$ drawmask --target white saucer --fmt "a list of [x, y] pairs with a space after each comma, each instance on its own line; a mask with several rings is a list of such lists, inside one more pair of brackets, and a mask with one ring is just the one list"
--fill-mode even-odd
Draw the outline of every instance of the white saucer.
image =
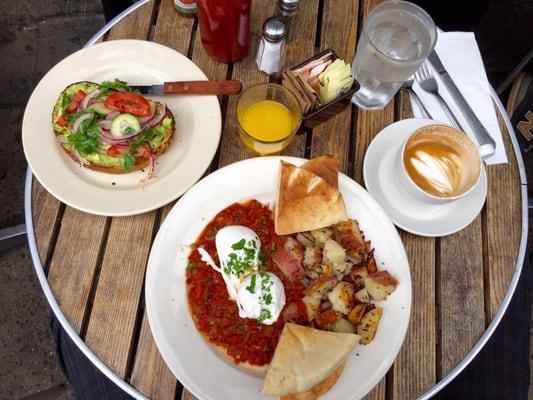
[[480, 212], [484, 204], [487, 193], [487, 179], [484, 167], [478, 185], [466, 196], [458, 200], [442, 204], [429, 204], [415, 198], [399, 185], [396, 177], [397, 161], [397, 154], [405, 140], [418, 128], [437, 123], [428, 119], [406, 119], [392, 124], [378, 133], [369, 146], [364, 159], [363, 173], [366, 188], [388, 214], [394, 224], [404, 230], [421, 236], [434, 237], [446, 236], [461, 230], [470, 224]]

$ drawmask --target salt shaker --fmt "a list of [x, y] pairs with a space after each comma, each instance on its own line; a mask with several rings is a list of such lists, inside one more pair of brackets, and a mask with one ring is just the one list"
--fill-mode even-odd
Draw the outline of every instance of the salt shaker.
[[293, 17], [296, 15], [299, 7], [299, 0], [278, 0], [278, 6], [277, 15], [281, 17], [286, 24]]
[[263, 34], [258, 47], [256, 58], [258, 69], [268, 74], [272, 74], [280, 72], [283, 68], [285, 56], [285, 48], [287, 32], [286, 25], [280, 17], [270, 17], [263, 23]]

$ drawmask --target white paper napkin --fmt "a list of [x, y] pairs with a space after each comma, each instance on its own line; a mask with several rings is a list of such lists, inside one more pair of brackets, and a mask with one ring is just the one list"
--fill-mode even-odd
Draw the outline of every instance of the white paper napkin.
[[[476, 40], [473, 32], [440, 32], [438, 38], [435, 49], [448, 73], [478, 118], [496, 142], [496, 153], [485, 161], [487, 165], [506, 163], [507, 159], [493, 101], [489, 89], [489, 84]], [[421, 89], [415, 81], [413, 89], [434, 119], [445, 123], [449, 122], [437, 99], [432, 95]], [[435, 71], [435, 77], [438, 81], [442, 96], [450, 107], [453, 113], [471, 139], [476, 143], [476, 139], [468, 123], [448, 92], [444, 84]], [[415, 102], [411, 99], [413, 114], [417, 117], [422, 117], [422, 113]]]

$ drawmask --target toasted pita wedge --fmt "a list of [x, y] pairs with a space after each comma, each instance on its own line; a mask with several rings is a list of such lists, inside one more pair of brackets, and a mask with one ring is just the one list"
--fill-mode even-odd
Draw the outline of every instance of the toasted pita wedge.
[[278, 191], [278, 196], [275, 213], [275, 230], [278, 235], [285, 235], [300, 232], [323, 228], [347, 219], [344, 201], [338, 189], [320, 177], [307, 170], [282, 161], [280, 167]]
[[327, 183], [336, 188], [338, 188], [338, 176], [339, 162], [337, 158], [331, 155], [325, 155], [313, 159], [305, 163], [301, 168], [305, 169], [324, 179]]
[[280, 400], [315, 400], [322, 395], [329, 391], [335, 384], [342, 373], [344, 369], [345, 363], [342, 363], [334, 372], [323, 381], [318, 384], [314, 386], [308, 391], [290, 395], [280, 397]]
[[311, 390], [316, 386], [324, 383], [323, 387], [319, 387], [321, 394], [332, 386], [342, 371], [347, 357], [359, 340], [359, 335], [318, 330], [313, 328], [287, 323], [283, 331], [266, 374], [261, 392], [266, 395], [281, 396], [300, 394]]

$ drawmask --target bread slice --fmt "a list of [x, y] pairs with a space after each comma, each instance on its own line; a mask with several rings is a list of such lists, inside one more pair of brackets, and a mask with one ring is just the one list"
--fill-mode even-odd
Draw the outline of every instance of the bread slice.
[[326, 182], [337, 189], [338, 187], [338, 180], [339, 162], [337, 158], [331, 155], [325, 155], [310, 160], [304, 164], [303, 164], [301, 168], [305, 169], [324, 179]]
[[310, 390], [303, 392], [299, 393], [280, 397], [281, 400], [315, 400], [322, 395], [329, 391], [335, 384], [342, 373], [345, 366], [345, 361], [330, 375], [325, 379], [321, 382], [314, 386]]
[[[343, 198], [338, 189], [319, 176], [303, 168], [298, 168], [291, 164], [281, 161], [278, 186], [278, 196], [275, 211], [275, 230], [278, 235], [284, 235], [326, 227], [347, 219], [347, 215]], [[327, 179], [332, 180], [329, 175]]]
[[347, 357], [359, 341], [359, 336], [354, 334], [324, 331], [287, 322], [281, 335], [272, 360], [267, 370], [261, 391], [263, 395], [284, 396], [302, 394], [309, 391], [313, 393], [323, 393], [331, 388], [341, 374]]
[[[81, 163], [79, 159], [82, 156], [77, 156], [68, 144], [60, 144], [63, 150], [76, 162], [89, 169], [112, 174], [123, 174], [144, 169], [149, 166], [150, 162], [149, 158], [140, 156], [136, 158], [134, 165], [131, 169], [125, 170], [121, 167], [121, 163], [122, 157], [109, 157], [117, 161], [111, 165], [105, 165], [94, 160], [84, 159]], [[52, 123], [55, 135], [64, 139], [71, 133], [70, 127], [61, 127], [56, 122], [62, 114], [62, 105], [63, 97], [67, 95], [74, 95], [79, 89], [83, 90], [87, 93], [98, 88], [98, 84], [93, 82], [85, 81], [74, 83], [66, 87], [60, 95], [57, 100], [52, 113]], [[171, 111], [167, 108], [168, 115], [171, 119], [171, 126], [165, 130], [162, 141], [154, 148], [152, 145], [152, 150], [155, 156], [165, 153], [175, 136], [175, 118]]]

